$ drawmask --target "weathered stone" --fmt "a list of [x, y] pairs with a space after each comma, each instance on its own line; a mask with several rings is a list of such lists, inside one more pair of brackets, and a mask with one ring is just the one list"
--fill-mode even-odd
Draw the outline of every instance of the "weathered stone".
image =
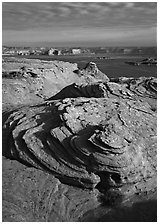
[[[28, 98], [24, 95], [14, 90], [12, 94], [20, 101], [14, 105], [32, 104], [9, 112], [5, 111], [3, 125], [3, 155], [9, 159], [3, 158], [3, 221], [87, 221], [87, 214], [92, 216], [94, 220], [100, 220], [101, 212], [104, 217], [111, 210], [110, 206], [117, 199], [121, 203], [119, 195], [123, 201], [134, 203], [137, 197], [139, 202], [143, 200], [141, 195], [145, 194], [148, 199], [152, 192], [156, 192], [156, 147], [157, 134], [156, 129], [156, 113], [157, 83], [155, 78], [148, 78], [142, 77], [137, 79], [124, 77], [109, 80], [105, 77], [99, 75], [97, 67], [86, 66], [81, 75], [75, 75], [72, 67], [71, 70], [73, 75], [68, 82], [64, 81], [70, 73], [65, 70], [64, 62], [42, 62], [37, 73], [37, 64], [39, 67], [39, 61], [35, 61], [32, 65], [28, 65], [26, 58], [23, 62], [25, 67], [20, 66], [19, 70], [24, 76], [23, 83], [27, 82], [31, 85], [27, 91]], [[35, 85], [42, 86], [42, 90], [37, 90], [37, 94], [41, 94], [40, 101], [36, 98], [29, 99], [30, 95], [35, 97]], [[100, 208], [100, 197], [103, 197], [107, 207]], [[6, 97], [8, 93], [4, 93], [4, 106], [8, 102]], [[14, 86], [15, 81], [22, 83], [22, 79], [17, 79], [10, 83]], [[3, 79], [7, 87], [8, 79]], [[61, 84], [53, 84], [56, 79]], [[15, 71], [17, 64], [13, 62]], [[96, 219], [90, 214], [96, 214]], [[8, 92], [10, 93], [12, 88], [9, 87]], [[78, 76], [79, 80], [73, 80]], [[9, 102], [12, 105], [13, 98]], [[32, 88], [32, 95], [29, 93]], [[25, 98], [27, 102], [23, 103]]]
[[95, 98], [105, 97], [107, 92], [106, 89], [106, 85], [105, 87], [104, 83], [98, 83], [84, 84], [81, 85], [74, 83], [70, 85], [61, 90], [61, 91], [54, 96], [46, 100], [52, 100], [68, 98], [86, 97], [90, 98], [91, 97], [97, 97]]
[[3, 62], [2, 72], [3, 80], [2, 78], [3, 90], [3, 111], [8, 107], [12, 106], [17, 107], [21, 105], [28, 105], [42, 102], [44, 99], [48, 98], [57, 93], [66, 86], [79, 81], [79, 77], [73, 71], [77, 68], [77, 64], [73, 64], [65, 62], [54, 61], [52, 62], [46, 61], [34, 60], [15, 58], [10, 58], [8, 63], [8, 58], [4, 58], [7, 63]]
[[101, 81], [91, 83], [89, 84], [78, 84], [74, 83], [66, 87], [60, 91], [60, 92], [53, 96], [47, 99], [48, 100], [52, 100], [68, 98], [86, 97], [88, 98], [92, 97], [99, 98], [103, 97], [110, 98], [114, 98], [118, 99], [121, 98], [130, 100], [130, 99], [134, 100], [138, 100], [146, 102], [150, 104], [155, 111], [157, 106], [156, 104], [157, 92], [157, 82], [156, 78], [152, 77], [149, 78], [141, 77], [137, 79], [131, 78], [129, 79], [125, 77], [121, 77], [118, 79], [111, 79], [110, 82], [99, 82]]
[[[109, 81], [109, 78], [98, 69], [95, 63], [91, 62], [87, 65], [85, 69], [81, 70], [81, 75], [74, 72], [77, 68], [77, 64], [72, 64], [68, 62], [56, 61], [43, 61], [32, 59], [34, 60], [15, 58], [9, 58], [5, 58], [3, 65], [2, 75], [3, 79], [3, 111], [7, 107], [24, 105], [28, 105], [42, 102], [46, 99], [51, 97], [56, 94], [65, 87], [74, 83], [78, 85], [85, 84], [89, 84], [96, 83], [100, 81], [105, 82]], [[88, 87], [84, 88], [83, 86], [82, 92], [85, 88], [85, 95], [87, 95], [87, 91]], [[92, 88], [90, 85], [94, 92], [96, 87]], [[76, 87], [76, 92], [78, 92], [77, 89]]]
[[23, 165], [16, 161], [12, 161], [5, 158], [3, 158], [3, 196], [2, 194], [3, 202], [3, 206], [2, 213], [3, 211], [2, 221], [9, 222], [56, 222], [54, 221], [63, 222], [77, 221], [91, 208], [95, 208], [100, 205], [96, 198], [97, 192], [73, 187], [63, 184], [51, 174], [47, 173], [35, 168], [31, 167], [27, 167]]
[[[102, 182], [102, 191], [111, 187], [118, 187], [125, 194], [132, 194], [146, 189], [150, 190], [156, 187], [156, 114], [146, 102], [123, 99], [95, 98], [88, 99], [84, 98], [72, 98], [48, 105], [48, 104], [32, 108], [32, 113], [28, 112], [28, 108], [23, 109], [10, 115], [5, 124], [11, 130], [9, 142], [10, 149], [14, 149], [13, 155], [16, 154], [18, 158], [38, 168], [49, 170], [51, 172], [65, 183], [69, 180], [71, 184], [90, 188], [94, 188], [99, 182]], [[147, 184], [151, 181], [151, 185]]]
[[80, 74], [85, 77], [85, 78], [87, 82], [87, 83], [92, 82], [97, 80], [99, 81], [108, 82], [109, 80], [109, 79], [106, 74], [102, 73], [98, 68], [96, 64], [97, 63], [91, 62], [89, 62], [84, 68], [80, 70]]

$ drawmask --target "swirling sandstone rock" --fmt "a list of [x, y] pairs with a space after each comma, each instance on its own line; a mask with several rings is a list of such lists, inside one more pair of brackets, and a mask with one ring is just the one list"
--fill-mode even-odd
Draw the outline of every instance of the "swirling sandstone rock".
[[111, 81], [119, 84], [124, 86], [129, 89], [135, 94], [139, 97], [139, 96], [143, 98], [147, 97], [151, 98], [155, 98], [156, 100], [157, 94], [157, 79], [153, 77], [146, 77], [132, 78], [121, 77], [119, 78], [111, 78]]
[[88, 84], [78, 84], [74, 83], [66, 87], [54, 96], [47, 99], [48, 101], [52, 100], [68, 98], [87, 97], [87, 98], [94, 97], [99, 98], [103, 97], [110, 98], [114, 98], [118, 99], [121, 98], [130, 100], [138, 100], [149, 103], [150, 104], [152, 109], [156, 111], [157, 105], [156, 106], [157, 90], [157, 82], [156, 78], [152, 77], [147, 78], [143, 77], [137, 78], [136, 79], [132, 78], [121, 77], [117, 79], [111, 78], [110, 82], [96, 82]]
[[106, 190], [110, 188], [117, 188], [124, 194], [131, 194], [142, 191], [148, 191], [154, 189], [156, 185], [156, 113], [151, 109], [150, 105], [144, 102], [124, 99], [92, 98], [84, 98], [68, 99], [51, 102], [53, 103], [30, 108], [25, 108], [11, 114], [5, 124], [5, 128], [10, 128], [9, 147], [13, 156], [17, 159], [22, 160], [38, 168], [49, 171], [63, 182], [88, 188], [93, 188], [99, 184], [102, 190]]
[[[61, 64], [43, 62], [45, 66], [49, 66], [48, 71], [45, 69], [38, 74], [44, 74], [42, 88], [39, 93], [48, 100], [39, 103], [38, 99], [34, 99], [34, 105], [27, 106], [4, 113], [3, 134], [3, 155], [9, 159], [3, 158], [3, 221], [75, 221], [84, 220], [91, 209], [94, 215], [94, 209], [99, 206], [99, 199], [100, 193], [111, 200], [111, 192], [128, 197], [132, 203], [135, 194], [140, 202], [143, 194], [151, 195], [151, 192], [156, 192], [156, 134], [156, 116], [157, 80], [152, 77], [148, 78], [142, 77], [137, 79], [121, 77], [108, 80], [105, 75], [105, 80], [101, 81], [100, 75], [96, 73], [96, 66], [93, 74], [91, 69], [86, 67], [81, 77], [74, 75], [67, 83], [61, 82], [59, 87], [54, 89], [52, 83], [56, 80], [54, 71], [55, 67], [59, 70], [61, 68], [62, 81], [66, 74], [64, 68]], [[33, 103], [30, 98], [30, 92], [27, 92], [28, 98], [23, 94], [15, 95], [19, 100], [19, 106], [25, 98], [28, 103]], [[35, 70], [23, 69], [21, 73], [30, 71], [36, 74]], [[29, 75], [29, 80], [38, 79]], [[97, 208], [98, 218], [100, 217], [100, 209]], [[77, 76], [80, 79], [74, 83]], [[9, 99], [4, 98], [4, 104]], [[104, 206], [104, 211], [103, 216], [107, 210]], [[33, 62], [32, 67], [37, 67]], [[54, 69], [49, 68], [54, 64]], [[51, 97], [51, 91], [55, 94]], [[61, 75], [56, 78], [60, 80]], [[21, 81], [16, 78], [16, 82]], [[33, 89], [37, 85], [32, 85]], [[10, 103], [14, 100], [10, 98]]]

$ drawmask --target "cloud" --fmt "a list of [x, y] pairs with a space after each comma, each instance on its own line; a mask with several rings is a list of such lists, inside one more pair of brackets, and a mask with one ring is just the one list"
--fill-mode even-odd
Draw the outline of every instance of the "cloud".
[[[111, 26], [114, 24], [118, 25], [118, 24], [122, 25], [123, 21], [127, 21], [131, 24], [136, 23], [140, 24], [140, 21], [146, 19], [150, 25], [152, 20], [156, 20], [156, 4], [150, 3], [137, 3], [127, 2], [123, 3], [117, 2], [58, 2], [48, 2], [44, 3], [40, 2], [8, 2], [2, 4], [3, 25], [3, 29], [22, 29], [24, 26], [24, 30], [28, 27], [29, 30], [30, 26], [33, 28], [39, 26], [48, 26], [51, 24], [55, 26], [61, 25], [61, 22], [66, 24], [71, 22], [76, 23], [80, 26], [79, 19], [81, 17], [81, 24], [90, 25], [97, 24], [97, 19], [101, 23], [106, 26]], [[62, 16], [66, 20], [60, 21]], [[84, 19], [81, 15], [85, 15]], [[20, 23], [21, 20], [24, 23]], [[20, 19], [23, 17], [25, 19]]]
[[[63, 37], [70, 41], [76, 38], [79, 39], [79, 36], [82, 40], [90, 38], [94, 42], [96, 37], [100, 40], [108, 37], [110, 32], [110, 38], [116, 35], [118, 36], [123, 29], [127, 35], [130, 33], [129, 37], [133, 37], [135, 33], [139, 35], [139, 30], [149, 29], [149, 32], [151, 27], [156, 27], [157, 19], [157, 4], [154, 2], [2, 2], [2, 19], [3, 37], [12, 39], [16, 41], [24, 38], [26, 41], [31, 39], [29, 35], [35, 39], [40, 40], [45, 38], [50, 40], [50, 36], [55, 37], [63, 42]], [[151, 35], [147, 32], [144, 34], [152, 37], [153, 33]], [[7, 35], [11, 35], [11, 37], [7, 37]], [[142, 36], [146, 39], [147, 37]]]

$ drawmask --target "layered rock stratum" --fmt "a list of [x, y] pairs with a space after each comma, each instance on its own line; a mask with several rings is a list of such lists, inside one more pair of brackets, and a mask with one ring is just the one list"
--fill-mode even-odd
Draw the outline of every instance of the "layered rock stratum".
[[[114, 205], [116, 213], [126, 206], [132, 207], [141, 202], [156, 201], [156, 187], [157, 133], [156, 129], [157, 121], [156, 115], [157, 81], [154, 77], [127, 78], [123, 77], [110, 79], [98, 70], [97, 66], [92, 62], [80, 71], [75, 64], [60, 62], [51, 62], [10, 59], [12, 63], [4, 64], [3, 71], [5, 75], [3, 91], [3, 167], [3, 221], [100, 221], [103, 215], [105, 221], [109, 220]], [[23, 97], [20, 102], [21, 94], [17, 93], [14, 101], [9, 98], [11, 85], [18, 81], [23, 89], [22, 83], [32, 81], [28, 88], [27, 98]], [[153, 212], [152, 217], [147, 217], [146, 208], [141, 206], [145, 219], [144, 221], [155, 221], [157, 213]], [[13, 63], [16, 76], [12, 77], [6, 75], [13, 74], [9, 68], [13, 69]], [[43, 66], [43, 75], [38, 69]], [[34, 87], [39, 87], [42, 82], [40, 90]], [[48, 72], [47, 67], [50, 67]]]

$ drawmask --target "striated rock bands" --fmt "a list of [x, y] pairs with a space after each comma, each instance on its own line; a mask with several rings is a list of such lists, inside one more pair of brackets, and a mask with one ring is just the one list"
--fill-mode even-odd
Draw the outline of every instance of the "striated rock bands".
[[129, 99], [146, 101], [156, 106], [157, 90], [157, 82], [156, 78], [151, 77], [149, 78], [142, 77], [137, 79], [132, 78], [128, 79], [124, 77], [122, 77], [118, 79], [111, 78], [110, 82], [105, 82], [97, 81], [92, 83], [86, 84], [80, 84], [74, 83], [62, 89], [60, 92], [53, 96], [47, 99], [48, 100], [52, 100], [68, 98], [86, 97], [90, 98], [91, 97], [102, 98], [100, 97], [115, 98], [124, 98], [129, 100]]
[[[102, 187], [102, 191], [112, 187], [119, 188], [124, 194], [129, 193], [139, 192], [146, 189], [150, 190], [156, 186], [155, 178], [156, 172], [156, 114], [151, 109], [150, 105], [144, 102], [123, 99], [93, 98], [89, 99], [87, 98], [67, 99], [56, 101], [49, 104], [34, 107], [29, 111], [25, 108], [10, 115], [5, 124], [5, 128], [10, 128], [9, 146], [11, 150], [11, 154], [17, 158], [26, 162], [38, 168], [51, 172], [63, 182], [90, 188], [94, 188], [99, 182]], [[128, 189], [132, 183], [134, 189]], [[151, 181], [151, 186], [146, 183]]]
[[[13, 105], [14, 110], [3, 114], [3, 155], [9, 159], [3, 158], [3, 221], [74, 221], [83, 220], [88, 211], [97, 208], [100, 202], [99, 197], [103, 195], [107, 204], [123, 197], [127, 202], [127, 197], [133, 201], [134, 195], [139, 196], [139, 200], [143, 200], [141, 194], [150, 195], [156, 191], [157, 141], [157, 115], [156, 117], [157, 80], [152, 77], [147, 78], [141, 77], [137, 79], [124, 77], [108, 79], [106, 75], [100, 72], [94, 63], [89, 63], [82, 71], [75, 72], [75, 66], [71, 67], [69, 71], [62, 64], [57, 62], [52, 63], [42, 62], [38, 72], [34, 67], [29, 69], [26, 59], [24, 65], [13, 80], [4, 78], [3, 83], [3, 95], [4, 111], [6, 105]], [[14, 60], [14, 69], [18, 66]], [[16, 101], [12, 102], [15, 95]], [[17, 105], [22, 107], [15, 109]], [[52, 71], [50, 66], [54, 66]]]

